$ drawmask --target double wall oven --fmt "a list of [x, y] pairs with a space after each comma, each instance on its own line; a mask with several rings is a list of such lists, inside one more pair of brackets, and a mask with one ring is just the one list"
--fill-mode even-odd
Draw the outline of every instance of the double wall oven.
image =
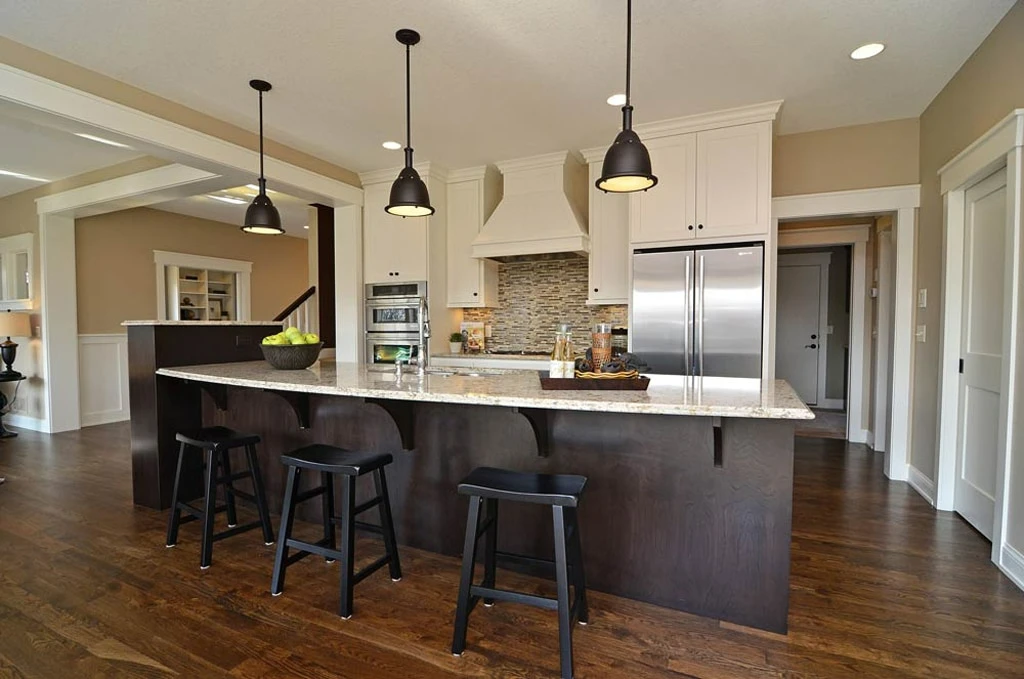
[[403, 363], [417, 357], [420, 325], [424, 319], [420, 318], [420, 301], [427, 297], [427, 282], [369, 284], [365, 285], [365, 306], [366, 362], [372, 364], [394, 364], [400, 357]]

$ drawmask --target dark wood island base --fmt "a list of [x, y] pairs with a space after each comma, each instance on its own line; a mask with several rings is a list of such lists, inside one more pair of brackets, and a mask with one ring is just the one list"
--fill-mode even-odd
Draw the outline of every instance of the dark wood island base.
[[[279, 454], [313, 442], [394, 453], [389, 482], [399, 543], [452, 556], [461, 554], [466, 503], [455, 491], [457, 483], [476, 466], [586, 475], [590, 480], [580, 517], [589, 588], [781, 634], [787, 630], [793, 471], [794, 420], [552, 410], [535, 411], [529, 420], [519, 408], [389, 400], [394, 409], [360, 397], [292, 393], [286, 401], [280, 392], [158, 377], [179, 398], [202, 404], [202, 422], [257, 432], [264, 438], [259, 451], [272, 509], [279, 513], [285, 475]], [[499, 549], [551, 558], [551, 517], [540, 507], [510, 506], [501, 519]], [[303, 519], [319, 520], [316, 506]], [[308, 415], [308, 428], [300, 429], [303, 414]], [[413, 436], [415, 449], [404, 448]]]

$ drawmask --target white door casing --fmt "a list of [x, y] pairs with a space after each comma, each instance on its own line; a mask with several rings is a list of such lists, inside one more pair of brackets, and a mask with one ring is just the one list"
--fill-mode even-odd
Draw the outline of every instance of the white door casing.
[[962, 372], [959, 385], [958, 442], [954, 505], [955, 510], [990, 540], [993, 534], [999, 438], [999, 419], [1002, 408], [1001, 382], [1003, 345], [1004, 255], [1006, 244], [1006, 172], [1001, 170], [966, 190], [964, 212], [963, 318], [961, 336]]

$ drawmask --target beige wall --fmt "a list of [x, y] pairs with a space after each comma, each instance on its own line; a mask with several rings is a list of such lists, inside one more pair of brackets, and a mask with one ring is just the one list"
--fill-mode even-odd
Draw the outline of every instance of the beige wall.
[[772, 190], [773, 196], [782, 196], [911, 184], [917, 184], [919, 179], [918, 156], [919, 128], [917, 119], [903, 119], [876, 123], [780, 136], [774, 139]]
[[[106, 76], [0, 36], [0, 62], [14, 67], [101, 97], [253, 150], [258, 149], [258, 135], [256, 131], [238, 127]], [[358, 175], [351, 171], [292, 148], [266, 139], [266, 153], [275, 158], [355, 186], [360, 186]]]
[[153, 251], [160, 250], [249, 261], [253, 263], [251, 283], [252, 319], [270, 320], [308, 287], [307, 240], [287, 236], [272, 237], [246, 234], [232, 225], [145, 208], [139, 208], [76, 220], [76, 252], [79, 334], [123, 332], [122, 321], [130, 319], [151, 319], [156, 317], [156, 284]]
[[[942, 203], [937, 174], [939, 168], [1017, 107], [1024, 107], [1024, 2], [1018, 2], [922, 114], [920, 155], [921, 201], [917, 249], [917, 288], [928, 288], [930, 301], [928, 309], [916, 309], [916, 324], [927, 326], [928, 343], [918, 344], [915, 359], [913, 441], [911, 464], [928, 477], [934, 480], [937, 438], [939, 348], [943, 247]], [[1016, 496], [1024, 501], [1024, 485], [1020, 485]], [[1019, 545], [1024, 545], [1024, 520], [1022, 520], [1020, 538]]]

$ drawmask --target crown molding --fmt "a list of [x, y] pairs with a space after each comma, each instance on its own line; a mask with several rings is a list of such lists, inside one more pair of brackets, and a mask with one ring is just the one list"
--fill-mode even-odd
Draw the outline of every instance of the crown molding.
[[[394, 181], [404, 166], [396, 166], [396, 167], [370, 171], [359, 173], [360, 182], [363, 186]], [[426, 161], [427, 162], [415, 163], [414, 167], [422, 178], [430, 178], [444, 182], [449, 181], [449, 173], [447, 169], [436, 164]]]
[[757, 104], [712, 112], [634, 125], [633, 129], [644, 139], [650, 139], [726, 127], [763, 122], [771, 122], [776, 120], [784, 100], [776, 100]]
[[485, 177], [490, 167], [489, 165], [478, 166], [449, 171], [448, 176], [448, 182], [450, 183], [466, 181], [481, 180]]
[[503, 161], [495, 164], [503, 174], [538, 169], [548, 167], [565, 165], [571, 160], [578, 164], [583, 164], [583, 159], [577, 152], [569, 150]]

